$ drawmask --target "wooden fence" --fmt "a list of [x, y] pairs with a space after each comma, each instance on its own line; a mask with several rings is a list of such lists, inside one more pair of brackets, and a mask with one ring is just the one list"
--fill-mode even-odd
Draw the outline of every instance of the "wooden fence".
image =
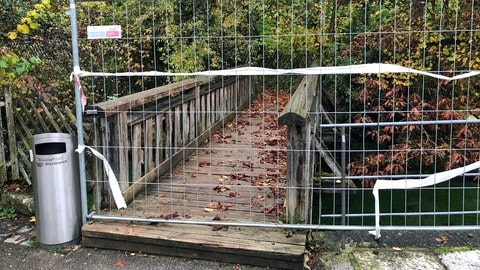
[[[30, 144], [30, 139], [36, 134], [50, 132], [77, 134], [76, 127], [76, 118], [71, 109], [66, 106], [60, 106], [42, 102], [35, 102], [29, 99], [14, 99], [11, 92], [16, 90], [8, 87], [3, 89], [3, 100], [0, 99], [0, 147], [0, 178], [0, 187], [9, 179], [15, 180], [23, 178], [29, 183], [31, 183], [31, 175], [30, 171], [31, 165], [29, 156]], [[89, 136], [85, 134], [87, 141]]]
[[[103, 151], [117, 177], [127, 203], [133, 200], [136, 194], [143, 190], [145, 184], [156, 180], [158, 176], [168, 173], [176, 165], [208, 139], [211, 134], [233, 118], [237, 112], [248, 106], [255, 93], [255, 77], [218, 77], [189, 79], [126, 96], [93, 105], [89, 110], [101, 118], [98, 130], [101, 138], [95, 147]], [[96, 192], [96, 202], [100, 201], [100, 192]], [[102, 179], [104, 175], [97, 175], [97, 179]], [[107, 187], [98, 187], [98, 191]]]

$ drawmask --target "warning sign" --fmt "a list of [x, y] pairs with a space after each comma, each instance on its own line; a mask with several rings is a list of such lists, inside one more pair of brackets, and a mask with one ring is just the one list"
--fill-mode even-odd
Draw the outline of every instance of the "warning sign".
[[90, 39], [116, 39], [121, 38], [121, 26], [119, 25], [108, 25], [104, 26], [87, 26], [87, 38]]

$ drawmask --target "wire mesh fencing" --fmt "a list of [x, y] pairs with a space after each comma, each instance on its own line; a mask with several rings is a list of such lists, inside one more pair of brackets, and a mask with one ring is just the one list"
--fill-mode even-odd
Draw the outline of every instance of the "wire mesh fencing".
[[[89, 185], [94, 191], [96, 218], [114, 217], [157, 221], [220, 224], [231, 222], [247, 225], [345, 229], [400, 228], [422, 229], [435, 228], [477, 228], [479, 213], [479, 183], [478, 179], [480, 103], [478, 71], [479, 65], [480, 12], [477, 1], [237, 1], [209, 0], [189, 2], [179, 1], [128, 1], [78, 2], [81, 69], [80, 76], [91, 106], [88, 111], [95, 116], [96, 132], [91, 144], [104, 153], [118, 177], [118, 182], [129, 205], [126, 210], [117, 210], [111, 199], [108, 182], [96, 160], [88, 158]], [[121, 38], [97, 38], [88, 26], [121, 26]]]

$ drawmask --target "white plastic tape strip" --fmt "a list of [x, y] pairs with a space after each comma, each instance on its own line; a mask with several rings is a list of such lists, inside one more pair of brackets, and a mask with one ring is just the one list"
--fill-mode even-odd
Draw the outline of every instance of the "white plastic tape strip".
[[177, 73], [171, 72], [148, 71], [144, 72], [122, 72], [118, 73], [100, 72], [90, 72], [78, 70], [74, 70], [74, 75], [81, 77], [94, 77], [92, 76], [106, 77], [110, 76], [117, 77], [144, 76], [229, 76], [252, 75], [286, 75], [290, 74], [299, 75], [306, 75], [351, 74], [372, 74], [395, 73], [406, 73], [424, 75], [444, 80], [456, 80], [476, 76], [480, 74], [478, 70], [472, 71], [456, 76], [450, 77], [431, 72], [427, 72], [392, 64], [373, 63], [371, 64], [349, 65], [345, 66], [319, 67], [288, 69], [273, 69], [258, 67], [245, 67], [222, 70], [212, 70], [186, 73], [182, 72]]
[[375, 239], [379, 239], [381, 237], [380, 228], [380, 216], [379, 193], [379, 189], [410, 189], [429, 186], [437, 184], [444, 182], [461, 175], [467, 172], [480, 168], [480, 161], [476, 162], [466, 166], [434, 174], [431, 175], [423, 179], [414, 179], [392, 180], [377, 180], [374, 186], [373, 191], [374, 198], [375, 204], [375, 231], [370, 231], [369, 233], [375, 236]]
[[75, 150], [79, 153], [83, 152], [85, 148], [87, 148], [96, 156], [103, 161], [104, 167], [108, 178], [109, 184], [113, 197], [118, 209], [127, 208], [127, 206], [125, 200], [123, 196], [116, 177], [107, 160], [103, 155], [94, 149], [88, 146], [83, 145], [79, 145], [77, 149]]

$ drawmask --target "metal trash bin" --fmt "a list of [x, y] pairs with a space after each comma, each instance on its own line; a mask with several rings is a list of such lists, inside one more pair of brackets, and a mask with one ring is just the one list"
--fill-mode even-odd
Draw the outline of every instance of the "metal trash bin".
[[81, 209], [80, 188], [78, 168], [78, 156], [75, 152], [77, 145], [76, 138], [70, 134], [58, 133], [45, 133], [34, 135], [31, 141], [31, 156], [33, 176], [33, 185], [35, 209], [37, 238], [41, 247], [48, 248], [62, 246], [79, 242], [81, 235]]

